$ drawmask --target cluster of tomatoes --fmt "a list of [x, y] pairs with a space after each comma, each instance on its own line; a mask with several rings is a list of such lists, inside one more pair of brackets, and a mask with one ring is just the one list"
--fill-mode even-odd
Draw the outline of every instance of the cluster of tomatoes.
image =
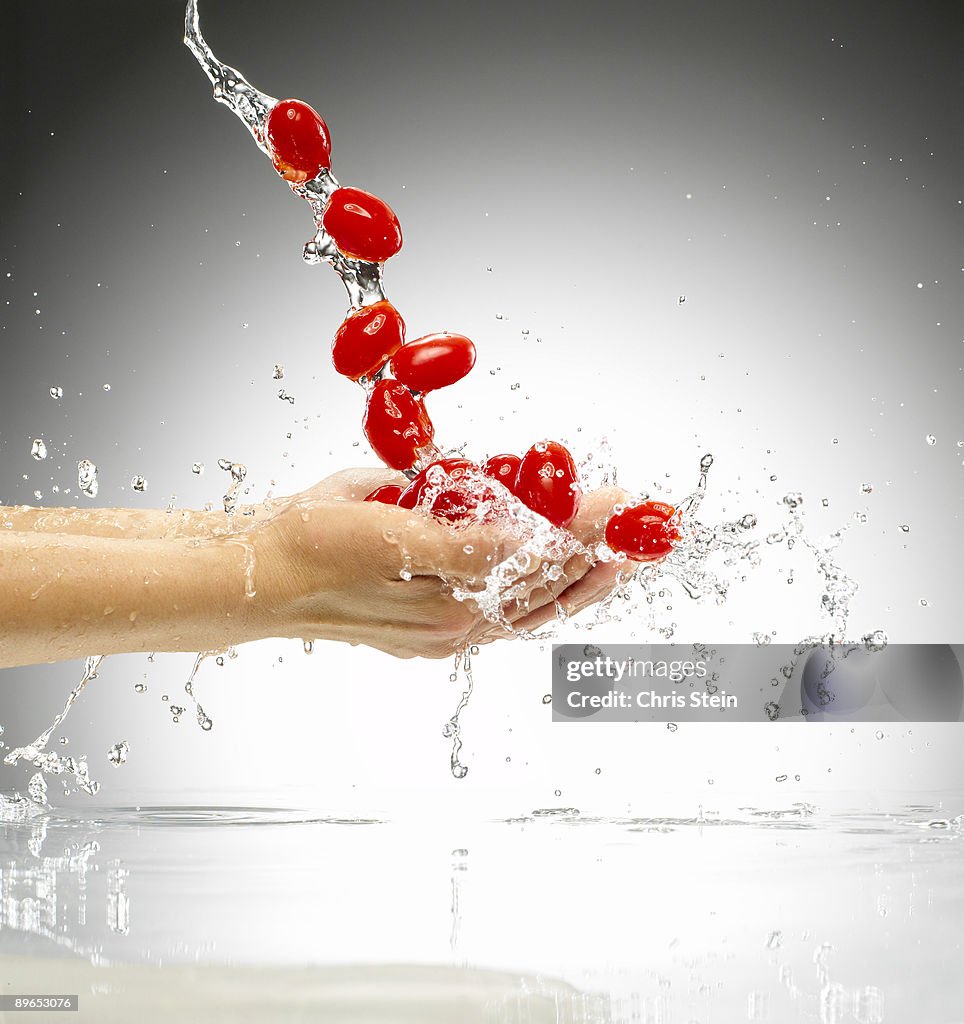
[[[369, 392], [362, 428], [373, 450], [391, 469], [410, 470], [429, 461], [405, 487], [390, 485], [378, 488], [365, 498], [410, 509], [427, 504], [434, 515], [454, 522], [470, 515], [483, 502], [497, 497], [479, 478], [497, 481], [532, 510], [563, 529], [575, 519], [582, 493], [574, 460], [564, 446], [551, 440], [534, 444], [524, 455], [504, 454], [493, 456], [482, 465], [461, 458], [435, 459], [434, 428], [425, 407], [424, 395], [460, 381], [473, 368], [477, 354], [471, 339], [456, 333], [431, 334], [406, 343], [404, 320], [392, 304], [384, 299], [351, 312], [335, 334], [331, 351], [335, 369], [349, 379], [375, 381]], [[331, 193], [322, 215], [322, 226], [346, 258], [382, 264], [402, 248], [401, 226], [393, 210], [378, 197], [356, 188], [340, 187]], [[308, 104], [291, 99], [278, 102], [269, 113], [264, 137], [275, 168], [284, 179], [295, 186], [311, 180], [330, 167], [331, 145], [327, 124]], [[648, 501], [617, 511], [608, 522], [605, 536], [608, 546], [639, 562], [658, 561], [667, 555], [680, 536], [672, 520], [676, 509], [664, 503]]]

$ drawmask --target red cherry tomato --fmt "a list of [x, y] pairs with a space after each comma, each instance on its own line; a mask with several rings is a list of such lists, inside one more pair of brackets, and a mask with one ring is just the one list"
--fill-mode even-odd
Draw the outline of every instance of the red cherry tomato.
[[516, 494], [519, 469], [521, 464], [521, 457], [513, 454], [501, 454], [490, 457], [483, 466], [483, 472], [488, 476], [498, 481], [512, 493]]
[[578, 474], [572, 457], [565, 447], [556, 442], [549, 441], [537, 444], [530, 448], [521, 461], [516, 486], [516, 494], [528, 507], [559, 527], [566, 527], [571, 523], [577, 513], [582, 492], [578, 482]]
[[391, 367], [394, 376], [415, 391], [428, 392], [451, 385], [466, 376], [475, 365], [476, 349], [471, 340], [463, 335], [451, 333], [440, 333], [421, 337], [405, 345], [393, 355]]
[[655, 562], [665, 557], [672, 551], [674, 543], [680, 540], [681, 536], [675, 526], [669, 521], [676, 511], [673, 506], [660, 502], [647, 501], [638, 505], [630, 507], [611, 517], [606, 527], [605, 538], [607, 545], [615, 551], [624, 553], [631, 559], [642, 562]]
[[336, 333], [332, 345], [332, 360], [337, 371], [353, 380], [370, 375], [381, 367], [404, 343], [405, 325], [403, 319], [393, 305], [386, 300], [362, 308], [350, 314], [343, 322]]
[[273, 164], [280, 175], [288, 181], [294, 183], [301, 183], [316, 177], [321, 170], [330, 167], [331, 144], [328, 129], [324, 121], [312, 107], [299, 100], [289, 99], [278, 102], [269, 113], [266, 126], [266, 140]]
[[402, 243], [402, 235], [399, 222], [393, 210], [380, 198], [357, 188], [343, 187], [334, 191], [329, 199], [322, 217], [323, 227], [334, 240], [339, 250], [347, 257], [372, 262], [384, 262], [400, 250]]
[[[413, 479], [398, 500], [399, 507], [410, 509], [422, 503], [426, 492], [439, 488], [439, 492], [431, 501], [430, 509], [434, 515], [453, 521], [465, 518], [483, 500], [491, 500], [495, 494], [485, 485], [481, 489], [473, 478], [479, 471], [479, 467], [467, 459], [441, 459], [428, 466]], [[444, 478], [439, 470], [444, 471]]]
[[363, 421], [363, 428], [368, 440], [376, 454], [391, 468], [402, 470], [408, 469], [416, 462], [419, 449], [431, 443], [434, 433], [434, 428], [421, 400], [415, 397], [405, 385], [393, 380], [382, 380], [377, 383], [369, 396]]
[[389, 484], [380, 486], [365, 496], [364, 501], [369, 502], [375, 502], [396, 505], [404, 489], [399, 485]]

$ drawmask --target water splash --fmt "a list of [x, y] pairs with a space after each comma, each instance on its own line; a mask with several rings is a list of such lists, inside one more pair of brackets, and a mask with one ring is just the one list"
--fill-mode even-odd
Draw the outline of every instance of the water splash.
[[450, 768], [453, 778], [464, 779], [470, 770], [460, 759], [462, 746], [460, 717], [468, 704], [474, 688], [471, 659], [473, 652], [477, 654], [478, 648], [474, 647], [455, 653], [454, 668], [450, 681], [458, 682], [460, 668], [465, 678], [465, 687], [455, 711], [443, 727], [443, 736], [451, 739]]
[[188, 680], [186, 681], [184, 689], [193, 703], [197, 722], [203, 731], [210, 731], [213, 727], [213, 722], [207, 714], [197, 698], [194, 687], [195, 680], [202, 663], [208, 658], [213, 657], [217, 658], [219, 665], [223, 663], [221, 659], [226, 649], [198, 652]]
[[218, 468], [230, 473], [231, 483], [223, 498], [223, 504], [224, 512], [228, 515], [233, 515], [236, 511], [239, 492], [247, 473], [247, 467], [243, 464], [222, 458], [218, 460]]
[[4, 763], [12, 766], [23, 760], [30, 763], [44, 774], [71, 776], [77, 788], [91, 795], [96, 794], [100, 787], [100, 783], [90, 780], [86, 757], [62, 756], [46, 749], [53, 732], [60, 726], [90, 681], [96, 678], [104, 655], [87, 657], [82, 678], [70, 693], [63, 709], [51, 725], [30, 744], [12, 749], [4, 758]]
[[264, 140], [264, 124], [268, 113], [278, 101], [252, 87], [237, 70], [222, 63], [216, 59], [200, 33], [197, 0], [189, 0], [186, 8], [184, 41], [195, 56], [214, 87], [214, 98], [234, 112], [248, 128], [259, 148], [268, 156]]

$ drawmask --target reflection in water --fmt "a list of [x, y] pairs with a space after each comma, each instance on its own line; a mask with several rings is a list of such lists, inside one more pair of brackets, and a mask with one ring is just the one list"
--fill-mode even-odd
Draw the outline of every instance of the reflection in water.
[[[30, 816], [13, 800], [0, 797], [0, 931], [4, 936], [3, 949], [9, 948], [9, 932], [16, 932], [40, 937], [72, 952], [90, 957], [93, 962], [97, 961], [96, 943], [87, 940], [89, 876], [100, 869], [97, 859], [101, 847], [95, 839], [70, 839], [60, 846], [61, 836], [48, 845], [49, 821], [43, 816]], [[46, 851], [46, 847], [60, 849], [56, 856]]]
[[964, 1005], [964, 984], [957, 966], [961, 934], [953, 909], [964, 901], [964, 795], [945, 794], [895, 806], [890, 812], [827, 813], [811, 803], [719, 813], [710, 807], [674, 817], [590, 817], [573, 808], [544, 808], [499, 822], [340, 822], [277, 808], [121, 808], [88, 820], [41, 809], [27, 799], [0, 801], [0, 977], [15, 977], [22, 991], [78, 993], [82, 1020], [158, 1019], [178, 1012], [196, 1020], [336, 1019], [342, 1021], [630, 1024], [698, 1020], [872, 1024], [946, 1018], [948, 1008]]

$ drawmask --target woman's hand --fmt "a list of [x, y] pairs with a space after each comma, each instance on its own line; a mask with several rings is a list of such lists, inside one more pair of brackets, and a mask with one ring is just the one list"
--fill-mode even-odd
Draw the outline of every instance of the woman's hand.
[[[446, 657], [470, 643], [485, 643], [511, 632], [486, 620], [472, 600], [460, 602], [451, 597], [452, 583], [478, 590], [491, 569], [514, 551], [519, 543], [493, 523], [454, 527], [424, 514], [361, 499], [378, 485], [405, 480], [389, 471], [344, 470], [296, 497], [274, 519], [260, 527], [256, 542], [258, 598], [266, 585], [269, 599], [261, 603], [257, 630], [272, 635], [335, 639], [371, 646], [399, 657]], [[562, 577], [553, 584], [545, 580], [538, 565], [515, 588], [521, 595], [502, 609], [513, 630], [533, 630], [555, 616], [557, 601], [570, 616], [605, 597], [614, 587], [619, 566], [613, 563], [595, 566], [581, 552], [568, 559]], [[612, 506], [629, 498], [624, 491], [614, 488], [586, 494], [570, 531], [587, 550], [600, 541]]]

